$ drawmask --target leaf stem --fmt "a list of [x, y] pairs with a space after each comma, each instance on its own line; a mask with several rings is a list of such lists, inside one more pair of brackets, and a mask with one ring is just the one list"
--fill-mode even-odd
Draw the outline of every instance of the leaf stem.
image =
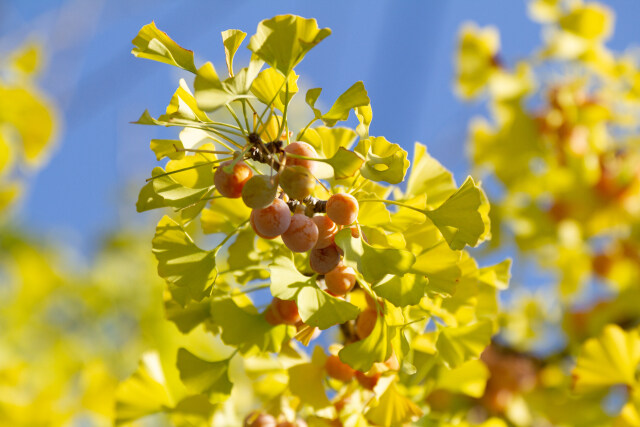
[[241, 131], [243, 136], [247, 136], [247, 132], [242, 127], [242, 125], [239, 119], [234, 110], [229, 104], [225, 104], [226, 107], [235, 120], [238, 125], [238, 126]]
[[315, 117], [305, 126], [305, 127], [299, 134], [297, 138], [299, 140], [301, 140], [304, 134], [309, 127], [319, 119]]
[[227, 158], [218, 159], [211, 161], [188, 167], [160, 174], [147, 179], [146, 178], [146, 182], [148, 182], [156, 179], [161, 177], [177, 173], [182, 172], [200, 167], [210, 165], [232, 159], [231, 157], [227, 157]]
[[402, 207], [416, 211], [425, 215], [426, 215], [428, 211], [414, 207], [405, 203], [394, 201], [378, 199], [362, 199], [357, 201], [360, 203], [375, 202], [377, 202], [394, 205]]

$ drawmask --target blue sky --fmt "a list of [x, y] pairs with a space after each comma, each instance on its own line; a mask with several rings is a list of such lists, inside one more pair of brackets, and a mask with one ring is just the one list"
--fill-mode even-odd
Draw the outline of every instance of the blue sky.
[[[51, 0], [0, 0], [0, 52], [6, 52], [25, 39], [34, 38], [44, 43], [49, 62], [39, 84], [62, 110], [62, 126], [59, 143], [48, 165], [36, 175], [17, 221], [35, 233], [56, 233], [88, 250], [102, 233], [138, 217], [134, 208], [135, 194], [156, 162], [148, 141], [159, 136], [174, 137], [178, 131], [131, 125], [146, 107], [155, 115], [162, 113], [182, 75], [172, 67], [132, 57], [131, 41], [141, 26], [155, 20], [157, 25], [183, 46], [195, 52], [197, 65], [209, 60], [219, 65], [225, 60], [219, 32], [229, 28], [239, 28], [252, 35], [259, 21], [277, 14], [292, 13], [317, 19], [321, 27], [330, 27], [334, 33], [311, 52], [297, 69], [309, 87], [323, 87], [322, 99], [329, 103], [357, 80], [363, 80], [371, 98], [374, 115], [371, 134], [382, 135], [411, 151], [415, 140], [427, 144], [430, 153], [455, 172], [459, 182], [467, 173], [464, 145], [468, 119], [483, 110], [480, 104], [463, 104], [452, 94], [453, 50], [459, 25], [468, 20], [497, 26], [502, 33], [502, 54], [508, 64], [527, 55], [540, 41], [539, 26], [528, 19], [524, 0], [360, 1], [299, 1]], [[618, 50], [632, 44], [640, 44], [637, 22], [640, 11], [640, 0], [604, 1], [617, 12], [616, 33], [609, 45]], [[245, 47], [236, 62], [249, 57]]]

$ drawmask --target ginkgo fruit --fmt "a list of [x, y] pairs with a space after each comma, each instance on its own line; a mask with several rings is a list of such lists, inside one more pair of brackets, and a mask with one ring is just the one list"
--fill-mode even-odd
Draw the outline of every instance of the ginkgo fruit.
[[376, 310], [368, 309], [361, 312], [358, 316], [356, 323], [356, 334], [360, 339], [364, 339], [370, 335], [374, 328], [377, 320], [378, 314]]
[[344, 265], [341, 263], [325, 275], [324, 279], [328, 290], [333, 294], [337, 296], [344, 295], [352, 290], [355, 285], [357, 278], [355, 270], [352, 268]]
[[300, 213], [296, 213], [291, 218], [289, 227], [281, 236], [284, 243], [291, 251], [301, 253], [306, 252], [312, 249], [316, 243], [318, 238], [318, 229], [315, 223], [308, 217]]
[[381, 375], [379, 372], [374, 373], [367, 375], [360, 371], [355, 371], [355, 377], [359, 384], [364, 388], [369, 390], [373, 390], [375, 386], [376, 386]]
[[356, 221], [358, 215], [359, 207], [357, 200], [352, 195], [345, 193], [339, 193], [333, 195], [328, 199], [326, 207], [326, 215], [335, 223], [341, 225], [349, 225]]
[[268, 322], [274, 325], [282, 324], [295, 325], [301, 320], [299, 314], [296, 302], [292, 300], [284, 300], [274, 297], [270, 305], [265, 313], [265, 317]]
[[[308, 143], [300, 141], [295, 141], [285, 147], [284, 150], [287, 153], [312, 158], [318, 158], [316, 150]], [[309, 159], [301, 159], [287, 156], [286, 161], [286, 166], [294, 166], [296, 165], [304, 167], [312, 173], [315, 172], [317, 162]]]
[[237, 198], [241, 197], [243, 188], [245, 184], [253, 175], [251, 168], [246, 163], [239, 161], [234, 165], [232, 171], [229, 173], [225, 171], [225, 167], [230, 165], [234, 162], [230, 160], [220, 164], [217, 168], [214, 174], [214, 183], [217, 190], [222, 196], [230, 198]]
[[300, 419], [296, 419], [295, 421], [283, 421], [279, 423], [278, 423], [276, 427], [308, 427], [308, 425], [304, 420]]
[[277, 177], [271, 177], [267, 175], [255, 175], [248, 180], [243, 187], [241, 193], [243, 202], [250, 208], [255, 209], [263, 209], [270, 205], [276, 197], [277, 193], [278, 185]]
[[309, 260], [311, 268], [318, 274], [327, 274], [339, 264], [340, 260], [340, 254], [335, 244], [321, 249], [312, 249], [310, 253]]
[[311, 218], [316, 225], [318, 229], [318, 238], [314, 249], [320, 249], [325, 248], [334, 243], [334, 237], [338, 230], [337, 226], [328, 216], [324, 215], [316, 215]]
[[282, 199], [275, 199], [270, 205], [262, 209], [252, 211], [253, 221], [253, 225], [257, 233], [268, 238], [273, 238], [279, 236], [287, 230], [291, 221], [291, 212], [287, 204]]
[[352, 367], [345, 363], [341, 361], [339, 357], [335, 355], [331, 355], [327, 357], [325, 364], [325, 368], [329, 377], [333, 378], [346, 383], [351, 381], [354, 377], [355, 371]]
[[286, 167], [280, 174], [280, 185], [285, 193], [292, 199], [302, 200], [311, 195], [315, 186], [315, 179], [309, 170], [302, 166], [297, 165]]
[[276, 420], [272, 415], [262, 412], [252, 412], [245, 418], [244, 423], [244, 427], [277, 427]]

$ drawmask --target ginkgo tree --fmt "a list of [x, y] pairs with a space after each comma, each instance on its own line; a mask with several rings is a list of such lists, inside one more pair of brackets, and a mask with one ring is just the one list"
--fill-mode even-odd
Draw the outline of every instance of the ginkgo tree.
[[[226, 67], [220, 74], [211, 62], [196, 66], [193, 53], [179, 45], [152, 23], [143, 27], [133, 41], [133, 55], [172, 65], [195, 75], [191, 86], [182, 79], [163, 115], [155, 116], [146, 110], [136, 123], [179, 128], [178, 139], [153, 139], [149, 145], [162, 165], [153, 168], [136, 204], [138, 211], [164, 210], [151, 243], [159, 274], [166, 281], [165, 316], [187, 337], [195, 331], [205, 331], [213, 340], [208, 344], [176, 344], [174, 348], [145, 354], [136, 372], [118, 386], [115, 421], [122, 424], [153, 414], [163, 414], [179, 425], [254, 426], [368, 426], [399, 426], [419, 420], [424, 425], [452, 418], [428, 415], [439, 391], [481, 398], [489, 372], [478, 358], [497, 331], [497, 293], [508, 286], [510, 260], [481, 268], [467, 250], [490, 238], [489, 203], [479, 184], [469, 177], [458, 187], [449, 171], [428, 154], [425, 145], [415, 144], [412, 158], [399, 144], [369, 134], [373, 110], [363, 82], [355, 82], [326, 109], [319, 105], [327, 103], [320, 88], [307, 89], [304, 100], [309, 110], [308, 124], [295, 128], [291, 119], [299, 86], [296, 65], [332, 31], [318, 27], [316, 20], [283, 14], [261, 22], [246, 44], [252, 56], [242, 69], [233, 61], [247, 34], [237, 29], [221, 33]], [[347, 127], [352, 109], [358, 122], [355, 128]], [[467, 409], [461, 407], [449, 414], [461, 419]]]
[[637, 54], [630, 50], [618, 54], [605, 45], [613, 33], [614, 12], [603, 3], [556, 0], [530, 0], [529, 15], [543, 25], [543, 48], [512, 64], [501, 52], [499, 32], [494, 28], [468, 24], [460, 31], [456, 61], [456, 90], [462, 98], [486, 98], [491, 119], [477, 118], [470, 123], [468, 140], [473, 164], [479, 175], [497, 181], [489, 193], [495, 249], [515, 242], [520, 263], [529, 262], [553, 274], [555, 287], [535, 293], [522, 291], [502, 313], [502, 338], [482, 357], [492, 372], [483, 399], [485, 409], [516, 425], [597, 425], [640, 426], [637, 374], [639, 366], [637, 328], [640, 318], [638, 309], [640, 262], [639, 230], [640, 218], [640, 148], [638, 144], [639, 82], [640, 70]]

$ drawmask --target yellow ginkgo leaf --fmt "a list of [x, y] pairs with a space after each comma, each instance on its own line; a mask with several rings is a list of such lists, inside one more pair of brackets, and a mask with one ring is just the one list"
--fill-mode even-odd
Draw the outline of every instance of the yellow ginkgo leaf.
[[398, 426], [409, 422], [418, 417], [422, 416], [422, 410], [401, 392], [394, 380], [387, 388], [384, 393], [380, 396], [378, 405], [369, 410], [366, 414], [367, 419], [376, 424], [385, 427]]
[[493, 27], [488, 27], [481, 29], [473, 24], [465, 24], [462, 29], [459, 37], [458, 54], [456, 58], [457, 77], [456, 84], [456, 88], [460, 95], [466, 98], [472, 97], [478, 94], [483, 88], [491, 76], [498, 68], [495, 59], [500, 47], [500, 41], [498, 31]]
[[576, 366], [573, 371], [574, 387], [577, 392], [584, 392], [593, 391], [619, 384], [633, 385], [636, 381], [635, 373], [640, 361], [640, 337], [638, 331], [634, 330], [626, 332], [616, 325], [607, 325], [599, 337], [587, 340], [582, 347]]

